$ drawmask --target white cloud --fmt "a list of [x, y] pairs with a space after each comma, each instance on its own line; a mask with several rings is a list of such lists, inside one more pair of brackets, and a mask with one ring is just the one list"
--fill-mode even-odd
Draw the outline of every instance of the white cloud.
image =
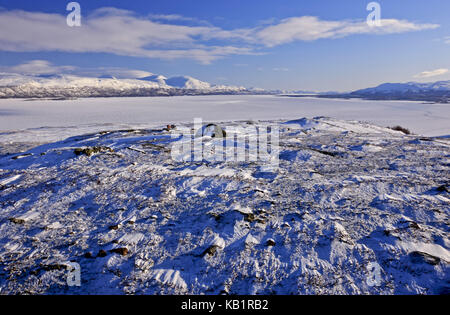
[[152, 19], [158, 20], [175, 21], [196, 21], [196, 19], [188, 17], [186, 17], [176, 14], [170, 14], [166, 15], [160, 14], [151, 14], [148, 16]]
[[266, 46], [271, 47], [295, 41], [311, 41], [328, 38], [339, 38], [357, 34], [389, 34], [400, 33], [430, 29], [434, 29], [440, 26], [436, 24], [416, 24], [405, 20], [387, 19], [381, 20], [381, 26], [375, 27], [371, 27], [364, 21], [332, 21], [320, 20], [319, 18], [311, 16], [305, 16], [301, 17], [294, 17], [282, 20], [279, 24], [267, 27], [261, 30], [256, 33], [257, 38], [263, 42]]
[[[221, 30], [213, 27], [199, 26], [187, 26], [158, 23], [146, 18], [140, 18], [127, 11], [110, 8], [104, 8], [95, 11], [92, 15], [82, 19], [82, 26], [70, 28], [66, 24], [66, 16], [55, 14], [20, 11], [0, 11], [0, 49], [6, 51], [24, 52], [43, 51], [85, 52], [105, 52], [119, 55], [165, 59], [188, 58], [204, 63], [209, 63], [216, 59], [235, 54], [251, 54], [251, 49], [246, 47], [222, 46], [208, 46], [200, 44], [199, 37], [214, 38], [214, 33], [220, 33]], [[219, 34], [221, 38], [225, 34]]]
[[72, 66], [57, 66], [46, 60], [31, 60], [18, 65], [6, 67], [8, 66], [0, 67], [0, 72], [9, 73], [14, 73], [26, 75], [50, 75], [63, 74], [76, 75], [90, 77], [112, 76], [117, 78], [130, 79], [140, 78], [152, 75], [154, 74], [147, 71], [114, 67], [81, 68]]
[[443, 68], [439, 69], [438, 69], [430, 71], [425, 71], [421, 73], [414, 76], [416, 78], [428, 78], [438, 76], [445, 74], [449, 72], [449, 69]]
[[153, 73], [147, 71], [131, 69], [120, 68], [110, 67], [101, 67], [97, 68], [82, 68], [72, 72], [77, 75], [91, 77], [111, 76], [120, 79], [132, 79], [141, 78], [153, 75]]
[[63, 72], [69, 72], [75, 70], [75, 68], [71, 66], [56, 66], [45, 60], [33, 60], [16, 66], [10, 67], [3, 67], [2, 69], [7, 72], [24, 74], [31, 75], [44, 75], [55, 74]]
[[273, 68], [273, 71], [276, 71], [287, 72], [290, 70], [287, 68], [281, 68], [275, 67], [277, 68]]
[[157, 21], [179, 22], [189, 22], [193, 24], [203, 25], [212, 26], [208, 21], [200, 20], [195, 18], [182, 16], [183, 15], [173, 14], [166, 14], [168, 15], [162, 14], [151, 14], [147, 16], [152, 20]]
[[109, 53], [126, 56], [168, 59], [188, 58], [206, 64], [230, 55], [249, 55], [256, 54], [262, 46], [271, 47], [295, 41], [311, 41], [323, 38], [335, 38], [348, 36], [354, 34], [387, 34], [432, 29], [439, 26], [434, 24], [417, 24], [402, 20], [382, 20], [382, 27], [369, 27], [365, 21], [327, 21], [308, 16], [287, 18], [278, 23], [273, 22], [268, 25], [262, 25], [252, 28], [226, 30], [209, 25], [180, 25], [183, 21], [188, 22], [197, 20], [179, 15], [152, 15], [145, 17], [139, 17], [134, 12], [113, 8], [100, 8], [88, 16], [83, 16], [81, 27], [67, 27], [65, 15], [16, 10], [10, 11], [4, 10], [0, 11], [0, 50], [16, 52], [55, 51], [83, 53]]

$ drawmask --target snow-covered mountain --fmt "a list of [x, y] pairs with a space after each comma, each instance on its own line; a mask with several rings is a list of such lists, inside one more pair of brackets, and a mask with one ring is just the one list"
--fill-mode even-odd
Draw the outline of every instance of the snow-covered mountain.
[[161, 75], [154, 75], [156, 74], [149, 76], [138, 79], [142, 81], [155, 82], [161, 85], [161, 86], [166, 85], [167, 85], [166, 82], [167, 78]]
[[203, 82], [194, 78], [187, 76], [179, 76], [177, 77], [173, 77], [166, 80], [166, 84], [170, 86], [178, 88], [193, 89], [210, 89], [211, 85], [207, 82]]
[[382, 84], [376, 87], [364, 89], [353, 92], [359, 94], [375, 94], [380, 93], [384, 94], [397, 93], [420, 93], [432, 91], [443, 91], [450, 92], [450, 81], [437, 81], [439, 82], [427, 83], [419, 83], [415, 82], [401, 83], [388, 83]]
[[373, 88], [359, 90], [349, 94], [348, 97], [359, 97], [367, 99], [380, 100], [403, 100], [420, 101], [444, 103], [450, 103], [450, 81], [438, 81], [440, 82], [426, 83], [409, 82], [407, 83], [386, 83]]
[[233, 86], [213, 85], [207, 82], [201, 81], [189, 76], [179, 76], [168, 78], [161, 75], [153, 74], [151, 76], [135, 79], [118, 79], [112, 76], [103, 76], [99, 78], [77, 76], [75, 75], [61, 75], [39, 76], [24, 75], [7, 73], [0, 73], [0, 98], [7, 98], [80, 97], [139, 96], [176, 95], [209, 94], [238, 94], [255, 93], [254, 91], [241, 87]]
[[[360, 98], [370, 100], [395, 100], [420, 101], [438, 103], [450, 103], [450, 81], [437, 81], [439, 82], [425, 83], [410, 82], [406, 83], [388, 83], [382, 84], [376, 87], [358, 90], [350, 93], [342, 93], [338, 94], [334, 93], [322, 93], [316, 97], [327, 98], [341, 98], [345, 99], [350, 98]], [[299, 94], [294, 96], [299, 97]]]

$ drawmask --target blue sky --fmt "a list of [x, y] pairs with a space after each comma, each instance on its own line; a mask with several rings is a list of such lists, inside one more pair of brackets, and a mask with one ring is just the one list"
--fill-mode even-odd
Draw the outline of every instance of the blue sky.
[[345, 91], [372, 86], [386, 82], [427, 81], [450, 80], [450, 2], [439, 0], [380, 0], [382, 23], [380, 27], [370, 28], [366, 23], [368, 1], [354, 0], [319, 0], [237, 1], [171, 0], [161, 1], [135, 0], [131, 1], [81, 0], [82, 26], [72, 28], [66, 25], [66, 6], [70, 1], [0, 0], [0, 72], [21, 72], [27, 74], [70, 73], [89, 75], [111, 74], [120, 77], [138, 77], [150, 72], [166, 76], [189, 75], [211, 83], [275, 89], [332, 91]]

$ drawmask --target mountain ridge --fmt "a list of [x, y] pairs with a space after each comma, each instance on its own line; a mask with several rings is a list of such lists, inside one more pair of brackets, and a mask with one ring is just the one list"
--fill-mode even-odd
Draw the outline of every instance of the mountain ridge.
[[288, 97], [310, 97], [312, 96], [320, 98], [336, 98], [347, 99], [358, 98], [368, 100], [387, 100], [410, 101], [418, 101], [438, 103], [450, 103], [450, 80], [448, 81], [441, 81], [425, 83], [414, 82], [400, 83], [384, 83], [377, 86], [346, 93], [326, 93], [308, 94], [282, 95]]
[[441, 81], [426, 83], [411, 82], [403, 83], [385, 83], [372, 88], [363, 89], [352, 92], [349, 96], [352, 97], [359, 97], [372, 100], [400, 100], [423, 101], [441, 103], [450, 103], [450, 80], [448, 81]]
[[188, 95], [233, 94], [251, 94], [263, 93], [264, 90], [255, 90], [237, 86], [215, 85], [197, 79], [189, 76], [177, 76], [169, 78], [161, 75], [153, 74], [149, 76], [141, 78], [123, 79], [118, 79], [114, 76], [86, 77], [74, 75], [50, 75], [42, 76], [24, 75], [12, 73], [0, 73], [0, 98], [39, 98], [104, 97], [137, 96], [165, 96]]
[[359, 98], [373, 100], [399, 100], [422, 101], [444, 103], [450, 103], [450, 80], [425, 83], [414, 82], [398, 83], [384, 83], [377, 86], [346, 93], [329, 92], [323, 93], [300, 91], [267, 90], [256, 88], [248, 88], [240, 86], [215, 85], [192, 77], [183, 75], [168, 77], [157, 74], [152, 74], [148, 76], [139, 78], [119, 79], [111, 75], [96, 77], [87, 77], [69, 74], [41, 75], [25, 75], [14, 73], [0, 73], [0, 98], [65, 98], [98, 97], [167, 96], [196, 95], [223, 95], [246, 94], [258, 94], [281, 95], [288, 97], [305, 97], [312, 96], [322, 98]]

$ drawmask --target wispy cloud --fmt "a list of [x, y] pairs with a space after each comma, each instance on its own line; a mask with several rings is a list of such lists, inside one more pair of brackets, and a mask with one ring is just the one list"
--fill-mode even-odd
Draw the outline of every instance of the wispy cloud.
[[196, 19], [188, 17], [185, 17], [181, 15], [175, 14], [170, 14], [166, 15], [160, 14], [151, 14], [148, 16], [152, 19], [157, 20], [176, 21], [197, 21]]
[[97, 68], [77, 68], [73, 73], [77, 75], [91, 77], [111, 76], [120, 79], [132, 79], [141, 78], [153, 75], [153, 73], [146, 71], [141, 70], [131, 69], [112, 67], [99, 67]]
[[439, 69], [438, 69], [430, 71], [425, 71], [418, 74], [413, 77], [417, 78], [428, 78], [438, 76], [445, 74], [449, 72], [449, 69], [443, 68]]
[[267, 46], [271, 47], [295, 41], [314, 41], [319, 39], [334, 38], [340, 38], [357, 34], [378, 34], [378, 35], [410, 32], [439, 28], [438, 24], [418, 24], [404, 20], [388, 19], [381, 20], [381, 26], [373, 27], [369, 26], [365, 21], [332, 21], [322, 20], [316, 17], [310, 16], [304, 16], [302, 17], [294, 17], [283, 20], [278, 24], [266, 27], [256, 33], [257, 38], [263, 42]]
[[274, 68], [271, 70], [276, 71], [287, 72], [290, 70], [287, 68], [281, 68], [278, 67]]
[[15, 66], [9, 67], [4, 67], [0, 68], [4, 72], [16, 73], [30, 75], [44, 75], [60, 73], [65, 72], [70, 72], [75, 70], [75, 67], [71, 66], [56, 66], [45, 60], [32, 60]]
[[58, 66], [46, 60], [31, 60], [18, 65], [10, 66], [4, 66], [0, 67], [0, 72], [8, 73], [12, 73], [37, 76], [42, 75], [49, 75], [64, 74], [91, 77], [95, 77], [110, 76], [125, 79], [131, 79], [140, 78], [152, 75], [154, 74], [147, 71], [114, 67], [83, 68], [71, 66]]
[[201, 20], [196, 18], [188, 17], [177, 14], [151, 14], [147, 17], [154, 21], [178, 22], [188, 22], [194, 24], [211, 26], [213, 25], [209, 22], [204, 20]]
[[370, 27], [363, 21], [329, 21], [307, 16], [289, 18], [279, 22], [269, 21], [256, 27], [227, 30], [204, 23], [187, 23], [196, 21], [195, 19], [178, 15], [153, 15], [142, 17], [130, 11], [113, 8], [100, 8], [82, 19], [82, 27], [67, 27], [65, 15], [16, 10], [8, 11], [0, 11], [0, 50], [17, 52], [55, 51], [85, 53], [110, 53], [118, 55], [164, 59], [188, 58], [206, 64], [227, 56], [261, 54], [261, 49], [297, 41], [312, 41], [320, 39], [345, 37], [355, 34], [388, 34], [433, 29], [440, 26], [435, 24], [418, 24], [408, 21], [391, 19], [382, 21], [382, 27]]
[[24, 52], [45, 51], [86, 52], [98, 52], [129, 56], [165, 59], [190, 58], [203, 63], [208, 63], [228, 55], [238, 54], [243, 55], [252, 53], [252, 49], [245, 47], [237, 47], [230, 45], [206, 45], [202, 44], [201, 38], [214, 38], [214, 32], [223, 37], [222, 30], [213, 27], [201, 26], [188, 26], [159, 23], [146, 18], [136, 17], [132, 12], [110, 8], [102, 8], [82, 20], [83, 26], [71, 28], [66, 26], [66, 16], [54, 14], [20, 11], [0, 11], [0, 49], [6, 51]]

